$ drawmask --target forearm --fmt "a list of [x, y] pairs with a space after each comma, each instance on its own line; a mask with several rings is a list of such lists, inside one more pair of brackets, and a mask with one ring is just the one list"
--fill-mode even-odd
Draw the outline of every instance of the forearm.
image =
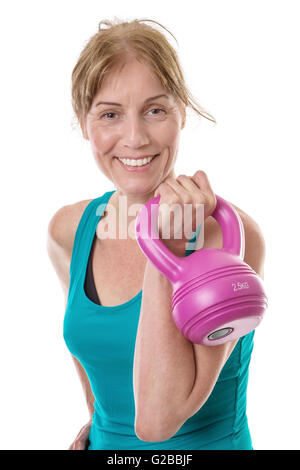
[[135, 347], [133, 378], [136, 413], [136, 428], [147, 430], [147, 435], [152, 432], [156, 435], [163, 435], [169, 429], [174, 429], [177, 423], [181, 426], [179, 419], [179, 409], [187, 399], [193, 387], [196, 372], [194, 354], [192, 343], [185, 338], [175, 325], [172, 315], [171, 301], [172, 297], [172, 285], [148, 260], [146, 267], [144, 278], [142, 303]]
[[83, 390], [87, 404], [88, 409], [91, 419], [94, 411], [94, 403], [95, 399], [91, 389], [90, 383], [86, 373], [84, 369], [78, 360], [72, 355], [73, 360], [82, 385]]

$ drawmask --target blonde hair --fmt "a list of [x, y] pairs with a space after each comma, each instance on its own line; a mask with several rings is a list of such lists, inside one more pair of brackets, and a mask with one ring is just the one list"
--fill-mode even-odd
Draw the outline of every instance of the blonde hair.
[[127, 57], [134, 57], [142, 61], [152, 68], [164, 88], [174, 96], [176, 100], [191, 108], [199, 115], [215, 123], [215, 118], [201, 107], [193, 97], [186, 85], [183, 72], [176, 51], [161, 32], [143, 22], [153, 22], [160, 26], [170, 33], [178, 44], [176, 39], [169, 30], [156, 21], [148, 19], [136, 19], [132, 21], [122, 21], [115, 17], [115, 21], [103, 20], [99, 23], [98, 32], [90, 38], [82, 51], [72, 72], [72, 107], [79, 122], [86, 117], [92, 105], [94, 97], [100, 88], [105, 76], [109, 73], [114, 66], [125, 62]]

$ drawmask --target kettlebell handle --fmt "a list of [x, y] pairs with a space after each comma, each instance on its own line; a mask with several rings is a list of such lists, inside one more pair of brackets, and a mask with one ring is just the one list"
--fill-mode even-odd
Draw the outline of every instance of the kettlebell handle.
[[[182, 270], [183, 262], [185, 258], [178, 257], [169, 251], [159, 237], [158, 228], [159, 202], [160, 195], [148, 201], [139, 211], [136, 221], [136, 233], [137, 241], [140, 247], [145, 254], [153, 263], [171, 282], [175, 282]], [[238, 256], [243, 260], [245, 247], [244, 230], [243, 224], [238, 213], [229, 203], [219, 196], [216, 195], [217, 204], [212, 216], [219, 224], [221, 228], [223, 236], [223, 245], [221, 251], [229, 252]], [[194, 256], [194, 252], [189, 256]]]

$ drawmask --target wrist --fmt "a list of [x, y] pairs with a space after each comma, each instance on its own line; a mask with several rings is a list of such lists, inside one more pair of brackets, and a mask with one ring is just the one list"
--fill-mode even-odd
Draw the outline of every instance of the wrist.
[[165, 286], [171, 285], [170, 282], [166, 276], [159, 270], [157, 268], [148, 258], [146, 265], [144, 273], [144, 283], [150, 283], [152, 286], [154, 281], [155, 283], [157, 279], [159, 283], [159, 285], [163, 286], [167, 287]]

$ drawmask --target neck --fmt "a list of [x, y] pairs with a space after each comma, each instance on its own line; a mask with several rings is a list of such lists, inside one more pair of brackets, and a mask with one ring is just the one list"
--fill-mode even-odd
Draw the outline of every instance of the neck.
[[[142, 193], [138, 194], [134, 193], [124, 193], [121, 189], [117, 187], [115, 192], [110, 200], [110, 204], [114, 206], [116, 213], [116, 222], [118, 233], [120, 229], [121, 231], [127, 233], [128, 227], [132, 226], [133, 226], [139, 211], [144, 204], [151, 199], [154, 198], [156, 188], [147, 193]], [[173, 170], [167, 177], [177, 178]], [[132, 227], [129, 230], [133, 231]]]
[[148, 193], [138, 194], [127, 194], [122, 192], [121, 190], [117, 189], [115, 195], [115, 201], [118, 212], [124, 210], [124, 203], [127, 205], [128, 211], [132, 205], [143, 205], [148, 201], [154, 197], [155, 190], [154, 192], [154, 190]]

